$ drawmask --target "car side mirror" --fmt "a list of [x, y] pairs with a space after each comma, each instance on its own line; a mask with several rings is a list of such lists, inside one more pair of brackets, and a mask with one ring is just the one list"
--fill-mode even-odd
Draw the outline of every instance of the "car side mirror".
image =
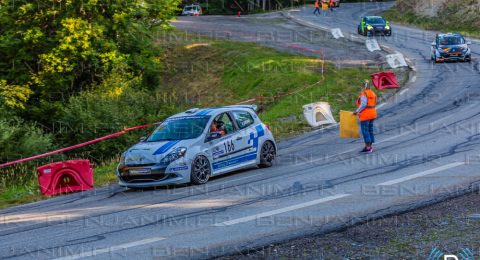
[[141, 138], [140, 136], [139, 142], [142, 142], [146, 140], [148, 138], [146, 136], [142, 136]]
[[473, 43], [471, 41], [467, 41], [466, 43], [467, 45], [471, 45]]
[[213, 140], [223, 137], [222, 136], [219, 132], [211, 132], [213, 133], [209, 133], [207, 136], [206, 140], [207, 142]]

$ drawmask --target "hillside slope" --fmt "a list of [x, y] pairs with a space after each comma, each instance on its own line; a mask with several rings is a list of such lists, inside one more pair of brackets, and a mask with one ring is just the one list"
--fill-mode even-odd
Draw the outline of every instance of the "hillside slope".
[[476, 0], [423, 0], [419, 1], [409, 0], [397, 0], [395, 6], [384, 15], [392, 21], [416, 25], [426, 29], [445, 31], [450, 31], [461, 32], [471, 36], [480, 36], [480, 1]]

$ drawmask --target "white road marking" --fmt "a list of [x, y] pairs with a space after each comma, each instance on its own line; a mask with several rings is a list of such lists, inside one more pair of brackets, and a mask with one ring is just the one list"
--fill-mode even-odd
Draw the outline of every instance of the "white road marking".
[[368, 50], [371, 52], [378, 50], [382, 50], [381, 49], [378, 43], [375, 39], [366, 39], [365, 43]]
[[404, 54], [398, 53], [394, 54], [392, 54], [386, 55], [387, 62], [391, 68], [405, 67], [409, 67], [408, 66], [403, 55]]
[[416, 76], [413, 76], [410, 81], [413, 82], [415, 82], [417, 78]]
[[398, 95], [402, 95], [408, 91], [410, 89], [404, 89], [398, 93], [400, 94]]
[[387, 138], [382, 140], [378, 142], [377, 141], [377, 145], [379, 143], [385, 142], [396, 139], [398, 138], [412, 133], [411, 131], [406, 131], [408, 132], [405, 132], [401, 134]]
[[73, 255], [55, 259], [56, 260], [70, 260], [83, 258], [88, 257], [97, 256], [101, 254], [110, 253], [116, 251], [125, 249], [148, 244], [167, 239], [163, 237], [153, 237], [155, 238], [151, 238], [132, 242], [113, 246], [108, 248], [98, 249]]
[[379, 186], [385, 186], [392, 185], [407, 181], [413, 179], [421, 177], [439, 172], [449, 169], [457, 167], [466, 164], [463, 162], [454, 162], [456, 163], [452, 163], [435, 168], [421, 172], [407, 176], [389, 181], [378, 184], [376, 185]]
[[331, 33], [335, 39], [343, 38], [344, 36], [340, 28], [333, 28], [332, 30], [331, 28]]
[[377, 109], [379, 109], [387, 104], [388, 103], [383, 103], [379, 105], [378, 104]]
[[267, 217], [284, 213], [304, 208], [312, 206], [337, 199], [343, 198], [352, 195], [350, 194], [339, 194], [315, 200], [283, 208], [275, 210], [265, 212], [258, 214], [253, 215], [235, 219], [215, 224], [213, 225], [218, 227], [229, 226], [250, 221], [260, 218]]

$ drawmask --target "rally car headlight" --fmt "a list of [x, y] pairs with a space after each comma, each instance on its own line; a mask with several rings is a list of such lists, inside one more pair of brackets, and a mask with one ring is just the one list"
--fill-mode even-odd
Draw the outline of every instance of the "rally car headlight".
[[179, 147], [175, 149], [173, 149], [175, 150], [165, 156], [160, 162], [162, 164], [167, 165], [176, 160], [182, 157], [186, 154], [187, 148], [183, 147]]
[[385, 28], [386, 30], [390, 30], [390, 26], [388, 25], [386, 25]]
[[120, 158], [119, 164], [120, 166], [124, 166], [125, 164], [125, 153], [122, 153], [121, 157]]
[[373, 28], [373, 26], [369, 25], [367, 25], [367, 30], [372, 30]]

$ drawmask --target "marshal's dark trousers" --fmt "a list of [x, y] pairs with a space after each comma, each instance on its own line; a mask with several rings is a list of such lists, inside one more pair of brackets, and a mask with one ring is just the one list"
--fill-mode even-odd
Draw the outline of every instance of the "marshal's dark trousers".
[[374, 119], [370, 120], [360, 121], [361, 126], [361, 130], [364, 140], [365, 143], [370, 143], [370, 144], [375, 142], [374, 133], [373, 134], [374, 128]]

